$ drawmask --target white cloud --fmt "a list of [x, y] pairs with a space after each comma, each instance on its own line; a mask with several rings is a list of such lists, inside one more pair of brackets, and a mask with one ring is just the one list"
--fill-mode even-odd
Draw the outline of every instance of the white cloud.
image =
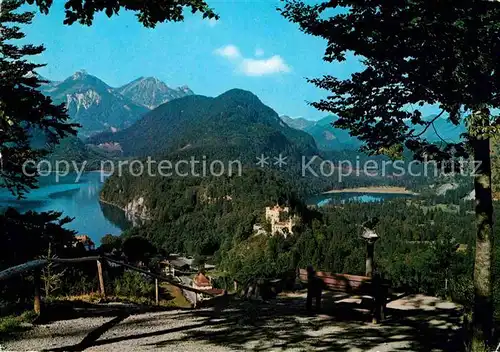
[[215, 54], [216, 54], [225, 58], [230, 59], [232, 60], [241, 58], [241, 54], [239, 50], [236, 46], [232, 45], [226, 45], [226, 46], [219, 48], [215, 50]]
[[[230, 44], [215, 50], [214, 53], [231, 61], [235, 65], [236, 71], [240, 72], [248, 76], [261, 76], [282, 73], [287, 73], [291, 71], [291, 69], [282, 57], [278, 55], [273, 55], [272, 57], [260, 59], [250, 58], [243, 57], [238, 47]], [[256, 56], [260, 56], [264, 55], [264, 51], [261, 49], [256, 49], [255, 54]]]
[[278, 73], [288, 73], [291, 69], [279, 55], [275, 55], [267, 59], [244, 59], [241, 63], [240, 68], [246, 75], [251, 76], [260, 76]]

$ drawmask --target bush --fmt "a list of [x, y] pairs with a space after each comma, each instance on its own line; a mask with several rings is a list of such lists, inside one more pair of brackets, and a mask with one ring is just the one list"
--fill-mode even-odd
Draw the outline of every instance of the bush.
[[26, 311], [21, 314], [17, 316], [13, 315], [2, 317], [0, 317], [0, 341], [9, 337], [14, 333], [28, 329], [28, 327], [23, 325], [23, 323], [31, 323], [38, 316], [32, 311]]
[[120, 296], [134, 297], [138, 298], [143, 297], [150, 297], [154, 296], [155, 292], [155, 286], [151, 282], [149, 278], [142, 274], [135, 272], [125, 271], [122, 277], [115, 279], [114, 283], [114, 287], [115, 295]]
[[470, 306], [474, 300], [474, 291], [473, 282], [471, 278], [465, 277], [458, 277], [460, 278], [450, 280], [449, 285], [449, 290], [451, 297], [452, 301], [457, 302], [466, 306]]

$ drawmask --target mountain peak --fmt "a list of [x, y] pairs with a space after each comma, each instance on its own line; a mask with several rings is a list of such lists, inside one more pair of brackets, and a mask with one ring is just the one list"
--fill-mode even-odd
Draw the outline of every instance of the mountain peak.
[[192, 90], [187, 87], [183, 87], [175, 89], [170, 88], [161, 80], [155, 77], [150, 76], [148, 77], [141, 77], [117, 89], [120, 93], [133, 101], [146, 107], [149, 109], [153, 109], [160, 105], [175, 99], [194, 94]]
[[153, 84], [157, 84], [166, 85], [165, 83], [156, 77], [151, 76], [145, 77], [146, 76], [142, 76], [131, 82], [132, 83], [138, 83], [138, 84], [142, 83]]
[[241, 99], [258, 100], [260, 103], [260, 99], [253, 93], [249, 91], [238, 88], [233, 88], [223, 93], [217, 97], [218, 99], [222, 98]]
[[80, 136], [88, 136], [98, 132], [107, 131], [113, 128], [121, 129], [130, 125], [134, 122], [143, 114], [148, 111], [145, 107], [134, 103], [125, 97], [98, 78], [89, 74], [84, 69], [76, 72], [61, 82], [51, 82], [40, 87], [44, 94], [49, 96], [57, 103], [65, 103], [72, 122], [77, 122], [83, 126], [79, 131]]
[[88, 76], [90, 76], [86, 70], [82, 69], [73, 74], [71, 78], [74, 80], [82, 79]]

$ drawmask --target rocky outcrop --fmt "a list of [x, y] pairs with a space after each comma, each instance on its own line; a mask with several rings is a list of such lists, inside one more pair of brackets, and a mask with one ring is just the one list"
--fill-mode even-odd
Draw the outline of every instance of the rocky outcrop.
[[146, 205], [144, 197], [141, 196], [134, 199], [125, 205], [124, 209], [123, 209], [128, 220], [132, 222], [135, 227], [140, 224], [145, 220], [150, 220], [151, 216], [150, 211]]
[[436, 195], [445, 195], [448, 191], [457, 189], [460, 186], [456, 183], [446, 183], [436, 188]]

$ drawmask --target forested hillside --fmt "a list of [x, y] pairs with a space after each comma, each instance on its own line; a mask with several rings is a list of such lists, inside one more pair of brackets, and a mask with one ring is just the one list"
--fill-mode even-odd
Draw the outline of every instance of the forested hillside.
[[241, 176], [204, 178], [196, 177], [185, 178], [181, 177], [169, 178], [148, 177], [136, 178], [129, 176], [113, 177], [106, 182], [102, 191], [102, 198], [123, 208], [134, 199], [144, 198], [146, 207], [152, 219], [146, 226], [134, 229], [131, 233], [144, 235], [151, 239], [159, 246], [169, 252], [211, 255], [224, 246], [231, 246], [234, 239], [240, 241], [251, 235], [253, 223], [262, 220], [264, 207], [276, 204], [289, 204], [299, 212], [304, 211], [297, 197], [297, 190], [288, 183], [285, 178], [275, 172], [266, 172], [249, 168]]
[[189, 96], [174, 100], [155, 109], [129, 128], [115, 133], [105, 133], [89, 139], [89, 143], [119, 142], [126, 156], [152, 156], [164, 154], [168, 152], [202, 150], [199, 154], [206, 151], [223, 149], [227, 157], [240, 157], [252, 161], [262, 153], [274, 153], [281, 152], [288, 156], [293, 156], [299, 159], [301, 155], [311, 155], [319, 153], [312, 137], [305, 133], [291, 128], [282, 122], [277, 113], [263, 103], [252, 93], [237, 89], [233, 89], [215, 98], [200, 96]]
[[[395, 288], [402, 290], [448, 296], [460, 301], [466, 301], [472, 293], [473, 223], [473, 203], [460, 200], [470, 189], [470, 184], [449, 191], [439, 197], [429, 195], [418, 198], [396, 200], [379, 203], [352, 203], [309, 209], [305, 207], [295, 189], [286, 179], [275, 172], [245, 170], [242, 177], [197, 178], [154, 178], [112, 177], [104, 186], [102, 198], [123, 207], [133, 199], [144, 197], [146, 207], [152, 219], [126, 232], [125, 237], [136, 235], [147, 237], [164, 253], [180, 252], [189, 255], [210, 257], [228, 277], [244, 281], [256, 277], [285, 277], [290, 270], [310, 264], [325, 270], [355, 274], [364, 274], [365, 243], [360, 238], [360, 225], [368, 219], [377, 217], [380, 221], [375, 230], [381, 236], [375, 247], [377, 268], [384, 276], [392, 281]], [[289, 204], [301, 220], [294, 228], [294, 234], [285, 239], [281, 236], [254, 235], [253, 224], [264, 223], [264, 207], [275, 203]]]

